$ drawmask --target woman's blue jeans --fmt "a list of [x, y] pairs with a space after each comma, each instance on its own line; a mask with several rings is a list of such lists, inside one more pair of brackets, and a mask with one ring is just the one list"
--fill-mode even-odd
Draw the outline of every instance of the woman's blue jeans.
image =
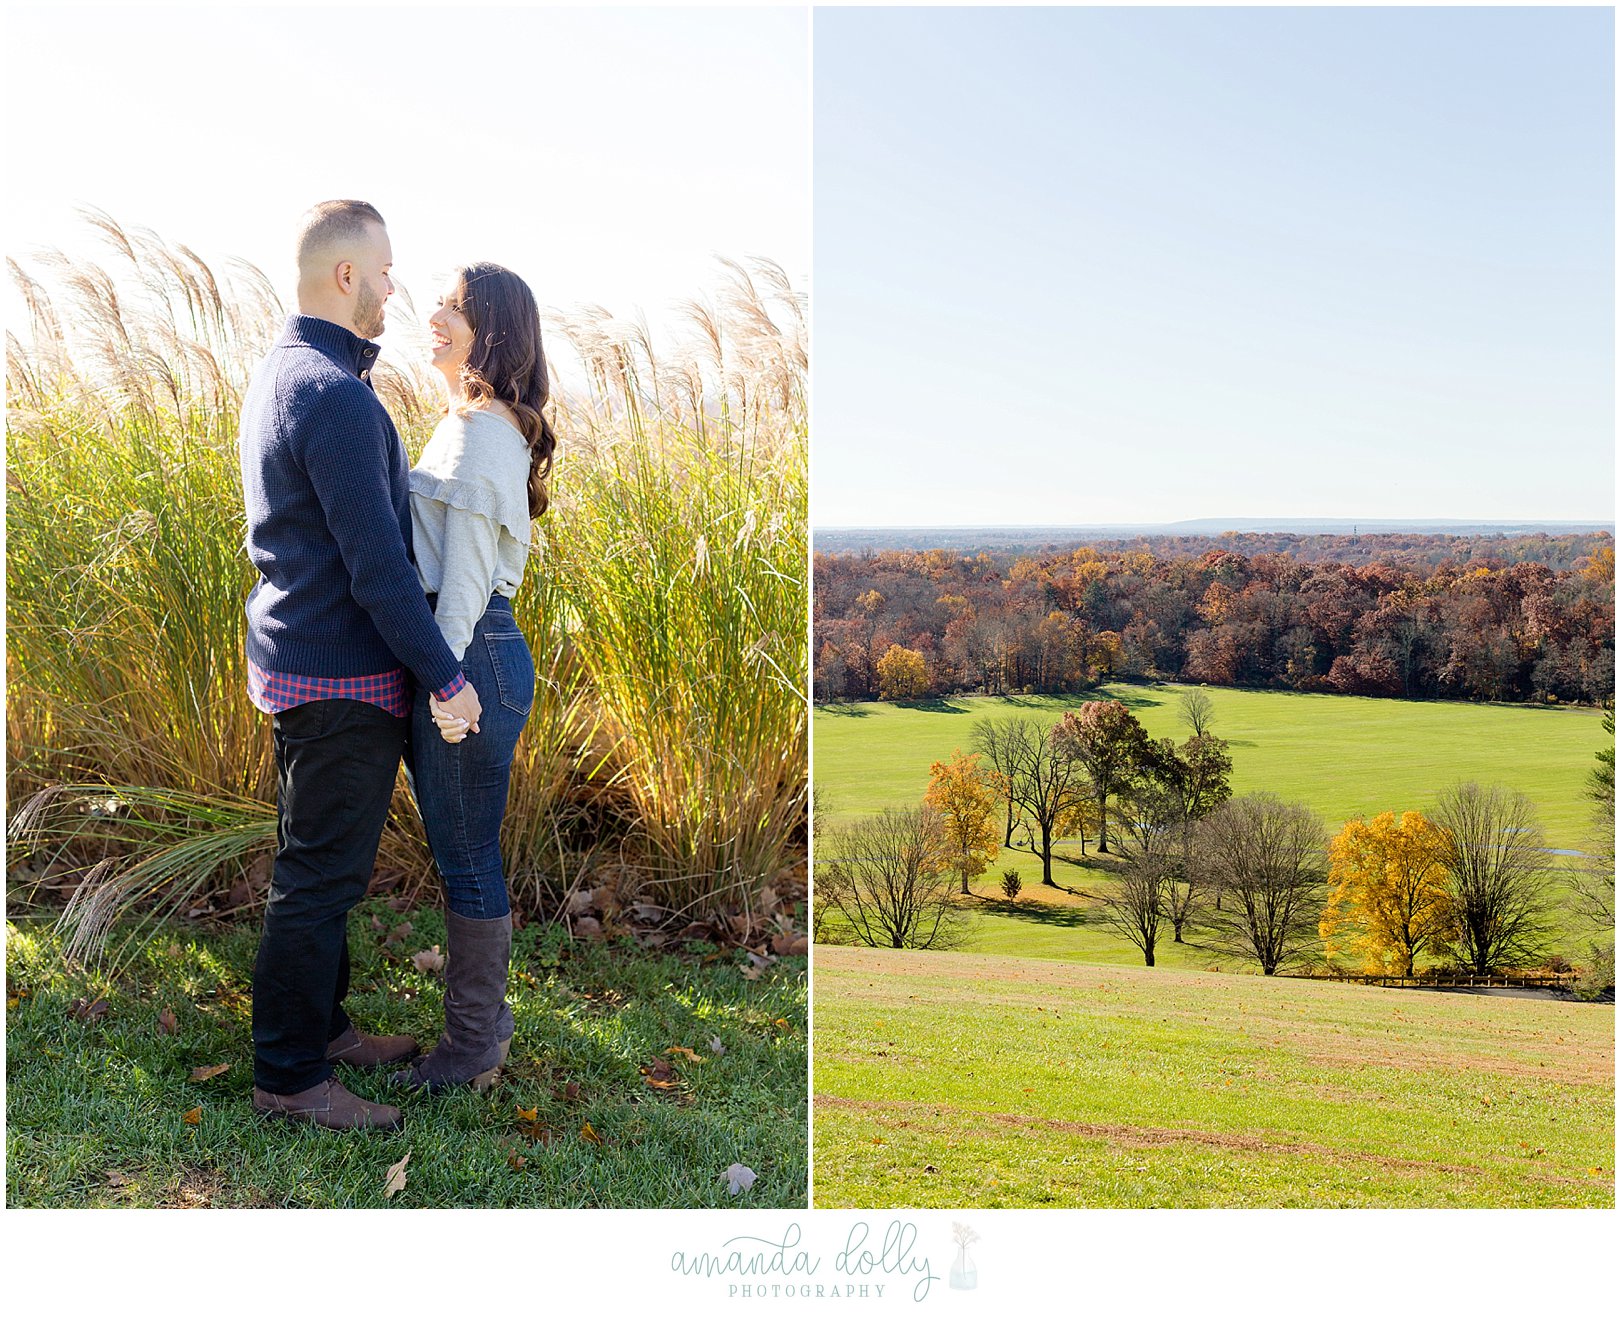
[[499, 842], [515, 748], [534, 701], [536, 678], [532, 655], [514, 619], [510, 599], [493, 595], [462, 660], [462, 672], [477, 692], [482, 708], [478, 733], [470, 732], [459, 744], [446, 743], [433, 722], [426, 689], [417, 690], [411, 719], [411, 745], [405, 762], [450, 911], [470, 919], [494, 919], [508, 914], [510, 907]]

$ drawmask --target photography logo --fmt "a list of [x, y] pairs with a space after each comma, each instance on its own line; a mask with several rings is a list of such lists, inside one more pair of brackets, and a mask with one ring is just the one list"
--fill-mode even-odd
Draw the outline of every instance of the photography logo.
[[971, 1227], [961, 1223], [953, 1223], [953, 1239], [957, 1248], [949, 1274], [949, 1287], [958, 1290], [977, 1290], [978, 1282], [977, 1267], [968, 1248], [980, 1240], [979, 1236]]
[[[829, 1256], [809, 1243], [799, 1222], [791, 1222], [777, 1238], [740, 1234], [726, 1239], [714, 1250], [675, 1250], [668, 1263], [673, 1273], [717, 1286], [721, 1297], [743, 1301], [805, 1299], [871, 1302], [908, 1298], [914, 1302], [924, 1302], [941, 1276], [935, 1273], [928, 1257], [917, 1252], [920, 1233], [916, 1224], [895, 1219], [879, 1230], [862, 1219], [851, 1224], [838, 1249]], [[962, 1286], [954, 1272], [952, 1286]]]

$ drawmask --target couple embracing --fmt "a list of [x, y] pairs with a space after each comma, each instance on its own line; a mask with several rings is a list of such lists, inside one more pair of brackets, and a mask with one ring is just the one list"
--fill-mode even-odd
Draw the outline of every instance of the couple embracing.
[[[260, 574], [246, 604], [249, 696], [272, 720], [278, 799], [277, 851], [253, 982], [254, 1106], [258, 1112], [335, 1128], [398, 1128], [400, 1110], [355, 1096], [336, 1078], [334, 1064], [390, 1069], [401, 1084], [431, 1092], [462, 1085], [487, 1088], [508, 1055], [515, 1023], [505, 999], [511, 940], [510, 908], [498, 841], [514, 750], [534, 698], [536, 670], [511, 608], [527, 559], [531, 519], [543, 511], [555, 437], [542, 415], [548, 384], [536, 299], [521, 279], [502, 267], [481, 263], [459, 269], [430, 318], [433, 364], [444, 377], [449, 405], [414, 469], [372, 383], [393, 257], [383, 218], [364, 201], [330, 201], [307, 211], [298, 236], [298, 309], [254, 376], [242, 410], [240, 447], [249, 557]], [[444, 1033], [426, 1056], [411, 1037], [361, 1034], [342, 1007], [349, 981], [347, 915], [367, 891], [402, 756], [444, 890], [448, 941]]]

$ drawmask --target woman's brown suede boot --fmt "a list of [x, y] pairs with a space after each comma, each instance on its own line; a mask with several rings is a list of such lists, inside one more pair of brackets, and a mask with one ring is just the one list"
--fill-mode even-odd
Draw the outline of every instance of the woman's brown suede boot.
[[395, 1074], [393, 1080], [414, 1087], [426, 1087], [432, 1092], [466, 1084], [481, 1092], [493, 1086], [507, 1057], [515, 1022], [505, 999], [512, 931], [510, 914], [494, 919], [470, 919], [446, 912], [447, 938], [445, 1029], [436, 1046], [409, 1069]]

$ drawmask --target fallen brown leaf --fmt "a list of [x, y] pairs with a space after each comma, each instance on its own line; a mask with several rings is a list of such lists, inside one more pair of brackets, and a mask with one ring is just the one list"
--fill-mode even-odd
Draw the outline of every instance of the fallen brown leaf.
[[92, 1001], [77, 997], [70, 1006], [69, 1011], [71, 1018], [78, 1020], [98, 1020], [106, 1015], [110, 1010], [110, 1004], [103, 998], [98, 998]]
[[185, 1124], [193, 1126], [199, 1125], [202, 1119], [202, 1111], [200, 1107], [195, 1107], [185, 1112], [182, 1116], [182, 1120]]
[[678, 1088], [680, 1083], [679, 1077], [666, 1061], [658, 1060], [653, 1066], [644, 1066], [639, 1069], [645, 1083], [652, 1088], [660, 1090], [669, 1090]]
[[678, 1056], [683, 1057], [695, 1063], [701, 1063], [705, 1061], [702, 1057], [691, 1049], [684, 1046], [671, 1046], [664, 1051], [667, 1056]]
[[521, 1122], [535, 1122], [538, 1116], [538, 1106], [535, 1108], [525, 1109], [515, 1104], [515, 1109], [517, 1116]]
[[401, 1160], [389, 1167], [383, 1192], [386, 1199], [390, 1199], [396, 1194], [405, 1188], [407, 1179], [406, 1168], [410, 1158], [409, 1150]]
[[521, 1170], [527, 1163], [527, 1157], [513, 1152], [508, 1155], [507, 1164], [515, 1170]]
[[576, 938], [595, 940], [603, 939], [603, 930], [600, 922], [597, 918], [590, 916], [582, 916], [575, 919], [573, 926], [573, 933]]
[[178, 1029], [178, 1020], [172, 1008], [166, 1006], [160, 1013], [158, 1019], [158, 1029], [160, 1034], [167, 1035], [174, 1035]]
[[428, 949], [423, 949], [412, 955], [410, 960], [419, 972], [425, 974], [430, 974], [442, 971], [445, 965], [445, 959], [438, 944]]
[[230, 1063], [222, 1063], [208, 1066], [200, 1066], [193, 1069], [189, 1079], [194, 1082], [203, 1082], [218, 1076], [229, 1070]]
[[588, 1120], [582, 1127], [580, 1133], [581, 1138], [590, 1143], [601, 1146], [607, 1142], [592, 1126]]

